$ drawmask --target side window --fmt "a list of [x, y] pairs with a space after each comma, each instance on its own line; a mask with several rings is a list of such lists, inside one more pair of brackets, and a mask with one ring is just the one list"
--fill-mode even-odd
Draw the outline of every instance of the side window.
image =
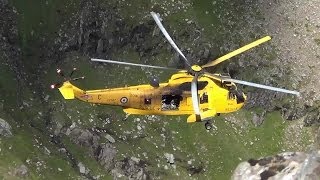
[[200, 104], [208, 103], [208, 96], [207, 92], [205, 92], [201, 95], [200, 100]]
[[227, 96], [228, 100], [234, 100], [235, 99], [235, 95], [233, 93], [229, 92], [228, 94], [228, 98]]

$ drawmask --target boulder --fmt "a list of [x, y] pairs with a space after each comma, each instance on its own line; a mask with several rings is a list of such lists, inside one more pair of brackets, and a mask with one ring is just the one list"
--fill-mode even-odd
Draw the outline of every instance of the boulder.
[[99, 147], [97, 151], [98, 153], [98, 154], [97, 158], [101, 165], [105, 167], [105, 169], [110, 170], [114, 165], [114, 161], [116, 154], [116, 150], [111, 144], [107, 143]]
[[308, 113], [307, 113], [306, 117], [304, 119], [304, 125], [307, 126], [317, 125], [318, 127], [320, 124], [320, 113], [318, 109], [316, 109], [312, 111]]
[[150, 179], [150, 178], [145, 168], [146, 165], [145, 162], [140, 160], [140, 159], [133, 157], [129, 158], [126, 158], [121, 161], [120, 161], [115, 164], [115, 168], [111, 171], [114, 178], [119, 178], [123, 176], [125, 176], [130, 180], [143, 180]]
[[103, 41], [104, 40], [100, 39], [98, 41], [96, 50], [97, 54], [101, 55], [103, 51], [104, 45]]
[[8, 137], [12, 136], [11, 127], [6, 121], [0, 118], [0, 136], [3, 136]]
[[173, 154], [166, 153], [164, 154], [166, 158], [168, 163], [173, 164], [174, 164], [174, 159], [175, 159]]
[[23, 164], [21, 165], [16, 168], [15, 167], [14, 174], [15, 176], [22, 177], [26, 177], [28, 174], [28, 168]]
[[7, 5], [8, 4], [8, 0], [0, 0], [0, 5]]
[[204, 59], [208, 59], [210, 55], [210, 50], [208, 48], [204, 48], [203, 57]]
[[238, 165], [231, 179], [233, 180], [250, 179], [267, 179], [271, 180], [300, 179], [320, 179], [320, 160], [320, 151], [314, 151], [308, 154], [303, 152], [287, 152], [279, 154], [274, 156], [257, 159], [251, 159], [246, 162], [243, 162]]
[[76, 127], [70, 131], [70, 135], [69, 135], [73, 141], [74, 142], [77, 144], [82, 146], [92, 148], [90, 149], [95, 150], [99, 145], [99, 141], [100, 137], [99, 136], [94, 134], [88, 130], [86, 129], [84, 130], [77, 127]]
[[79, 162], [77, 166], [78, 166], [79, 170], [80, 173], [83, 174], [88, 174], [89, 173], [89, 169], [85, 167], [83, 163], [81, 162]]
[[210, 54], [210, 50], [206, 47], [205, 48], [199, 51], [198, 56], [200, 60], [207, 60], [209, 58]]
[[260, 115], [255, 113], [253, 115], [252, 122], [256, 127], [259, 126], [264, 122], [266, 111], [263, 111]]
[[106, 134], [105, 138], [111, 143], [115, 143], [115, 139], [111, 136], [112, 135]]

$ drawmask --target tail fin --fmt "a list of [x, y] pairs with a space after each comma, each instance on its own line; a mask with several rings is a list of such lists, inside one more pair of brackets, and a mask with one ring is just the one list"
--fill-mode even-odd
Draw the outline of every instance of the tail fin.
[[69, 81], [65, 81], [67, 82], [64, 82], [62, 86], [59, 89], [60, 92], [64, 98], [65, 99], [73, 99], [76, 97], [74, 96], [80, 95], [84, 93], [84, 91], [71, 84]]

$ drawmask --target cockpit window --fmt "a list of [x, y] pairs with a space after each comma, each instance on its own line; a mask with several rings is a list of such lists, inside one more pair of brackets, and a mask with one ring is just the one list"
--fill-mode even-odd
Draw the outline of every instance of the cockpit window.
[[208, 103], [208, 98], [209, 100], [207, 92], [204, 92], [200, 97], [200, 104]]
[[230, 93], [229, 91], [227, 99], [230, 100], [234, 100], [235, 98], [235, 93], [234, 95], [231, 91]]
[[[184, 82], [186, 83], [181, 83], [183, 84], [179, 85], [178, 89], [179, 89], [183, 91], [191, 91], [191, 82]], [[198, 81], [198, 90], [203, 90], [208, 84], [208, 82], [206, 81]]]

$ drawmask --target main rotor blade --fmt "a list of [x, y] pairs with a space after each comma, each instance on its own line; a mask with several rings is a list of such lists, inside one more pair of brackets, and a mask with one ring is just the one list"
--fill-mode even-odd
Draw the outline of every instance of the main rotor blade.
[[158, 16], [155, 12], [150, 12], [153, 18], [160, 29], [166, 38], [175, 50], [182, 56], [185, 61], [186, 65], [187, 64], [190, 68], [191, 66], [186, 57], [185, 56], [177, 46], [168, 33], [162, 24]]
[[168, 67], [155, 66], [140, 64], [132, 63], [117, 61], [110, 60], [98, 59], [92, 58], [91, 61], [101, 62], [110, 63], [116, 64], [127, 65], [132, 66], [145, 67], [158, 69], [171, 70], [177, 70], [179, 71], [183, 69], [170, 68]]
[[269, 90], [280, 92], [291, 94], [293, 94], [299, 96], [300, 94], [299, 92], [295, 91], [288, 90], [280, 88], [278, 88], [270, 86], [263, 85], [250, 82], [239, 80], [228, 78], [222, 78], [223, 81], [228, 81], [233, 82], [239, 84], [255, 87]]
[[255, 41], [240, 48], [225, 55], [217, 59], [202, 66], [202, 68], [205, 68], [214, 66], [218, 64], [235, 56], [246, 51], [263, 43], [270, 40], [272, 38], [269, 36], [265, 36], [267, 37], [264, 37]]
[[191, 92], [192, 98], [193, 108], [197, 117], [198, 116], [200, 115], [200, 109], [199, 105], [198, 92], [197, 83], [198, 75], [196, 74], [193, 79], [191, 83]]
[[220, 79], [222, 81], [226, 81], [233, 82], [233, 83], [245, 85], [260, 88], [274, 91], [281, 92], [291, 94], [293, 94], [299, 96], [300, 94], [299, 92], [295, 91], [288, 90], [280, 88], [273, 87], [255, 83], [245, 81], [233, 79], [225, 76], [222, 76], [205, 72], [205, 74], [207, 74], [211, 76], [217, 78], [215, 79]]

